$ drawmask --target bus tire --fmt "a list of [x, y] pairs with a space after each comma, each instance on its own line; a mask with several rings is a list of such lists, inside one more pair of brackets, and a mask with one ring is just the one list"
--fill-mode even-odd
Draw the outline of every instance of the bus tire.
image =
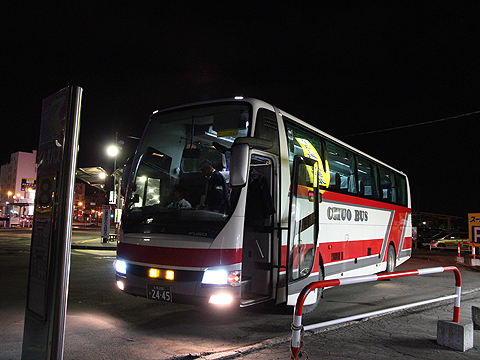
[[388, 249], [387, 258], [387, 262], [386, 271], [387, 273], [391, 273], [395, 270], [396, 264], [396, 253], [393, 244], [390, 244]]
[[[313, 312], [319, 304], [319, 303], [323, 296], [323, 288], [318, 288], [317, 291], [317, 295], [315, 303], [310, 305], [305, 305], [304, 304], [302, 313], [305, 314]], [[324, 274], [321, 266], [319, 266], [318, 282], [324, 280]]]

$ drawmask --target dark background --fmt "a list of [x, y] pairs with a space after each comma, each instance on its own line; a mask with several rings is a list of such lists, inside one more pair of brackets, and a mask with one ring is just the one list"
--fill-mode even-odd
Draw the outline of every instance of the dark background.
[[479, 24], [480, 4], [476, 2], [347, 2], [317, 2], [313, 5], [262, 5], [246, 2], [171, 2], [157, 1], [149, 5], [111, 6], [82, 2], [65, 2], [56, 6], [33, 2], [0, 2], [0, 107], [1, 113], [0, 164], [8, 163], [11, 152], [37, 150], [38, 144], [42, 99], [68, 85], [78, 85], [84, 89], [78, 167], [102, 166], [111, 171], [114, 162], [105, 153], [106, 146], [114, 141], [116, 131], [125, 143], [120, 162], [132, 152], [136, 142], [126, 136], [140, 136], [147, 119], [152, 111], [191, 102], [242, 95], [262, 99], [406, 173], [410, 180], [414, 210], [464, 216], [469, 212], [480, 212], [478, 181], [480, 164], [477, 145], [480, 127]]

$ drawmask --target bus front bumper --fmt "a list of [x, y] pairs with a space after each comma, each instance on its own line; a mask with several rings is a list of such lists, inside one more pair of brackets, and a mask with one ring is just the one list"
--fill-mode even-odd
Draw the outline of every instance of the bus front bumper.
[[195, 304], [199, 305], [208, 303], [218, 305], [238, 304], [241, 297], [241, 286], [234, 286], [227, 284], [206, 284], [202, 283], [205, 271], [189, 271], [185, 270], [172, 272], [173, 279], [166, 279], [166, 275], [160, 272], [159, 277], [153, 277], [149, 276], [149, 268], [140, 266], [134, 267], [129, 266], [129, 269], [123, 273], [116, 272], [117, 287], [124, 292], [133, 295], [147, 298], [164, 302]]

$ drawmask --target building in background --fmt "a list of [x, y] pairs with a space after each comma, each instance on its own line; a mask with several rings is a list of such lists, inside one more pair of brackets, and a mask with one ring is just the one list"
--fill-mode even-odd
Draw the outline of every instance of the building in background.
[[33, 149], [32, 153], [24, 152], [18, 152], [11, 154], [10, 162], [0, 167], [0, 217], [3, 218], [9, 217], [9, 211], [11, 216], [11, 224], [19, 224], [22, 219], [27, 219], [33, 215], [34, 211], [34, 203], [36, 187], [37, 167], [37, 151]]

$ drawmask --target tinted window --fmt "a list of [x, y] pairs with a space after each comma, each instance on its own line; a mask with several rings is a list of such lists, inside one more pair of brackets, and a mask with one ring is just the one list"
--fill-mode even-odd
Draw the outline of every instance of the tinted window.
[[377, 167], [372, 162], [361, 157], [357, 157], [358, 177], [358, 183], [359, 195], [376, 199], [380, 198], [379, 197], [378, 187], [377, 180]]
[[328, 162], [330, 173], [330, 188], [336, 190], [344, 191], [350, 193], [357, 193], [357, 185], [355, 173], [355, 160], [354, 155], [345, 149], [339, 146], [329, 142], [326, 142], [326, 158]]
[[382, 167], [379, 167], [380, 183], [380, 194], [381, 199], [391, 202], [396, 202], [397, 200], [396, 190], [395, 175], [394, 173]]
[[405, 206], [407, 206], [407, 190], [406, 179], [403, 175], [397, 174], [397, 182], [398, 204]]
[[[318, 161], [320, 169], [319, 174], [319, 185], [326, 185], [327, 181], [322, 174], [323, 172], [322, 147], [322, 139], [314, 134], [309, 133], [301, 128], [287, 122], [285, 123], [289, 149], [289, 157], [290, 169], [293, 170], [293, 162], [296, 155], [307, 157]], [[309, 181], [313, 184], [313, 170], [308, 172], [310, 178]]]

